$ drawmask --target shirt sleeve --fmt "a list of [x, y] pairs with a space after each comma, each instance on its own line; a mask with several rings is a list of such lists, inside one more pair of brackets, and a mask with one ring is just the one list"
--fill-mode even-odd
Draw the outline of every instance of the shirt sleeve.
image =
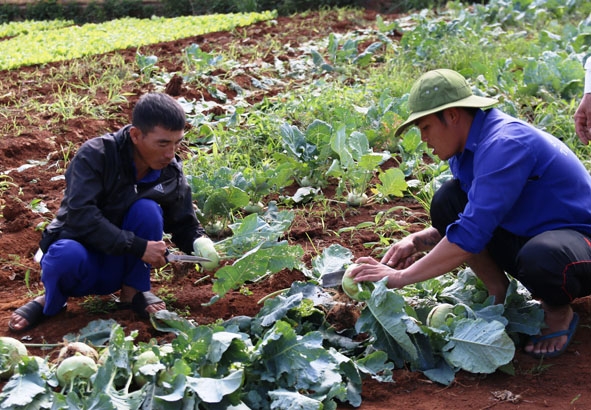
[[[147, 245], [147, 241], [135, 236], [132, 232], [123, 230], [115, 225], [104, 216], [99, 205], [100, 197], [104, 195], [104, 161], [101, 154], [103, 148], [99, 147], [92, 148], [87, 144], [82, 146], [71, 162], [66, 173], [67, 185], [66, 199], [68, 207], [67, 220], [68, 234], [85, 245], [107, 254], [120, 254], [130, 252], [141, 258]], [[100, 142], [96, 140], [92, 144]]]
[[502, 136], [495, 138], [491, 138], [478, 149], [474, 157], [474, 178], [468, 192], [468, 203], [456, 222], [449, 226], [446, 233], [447, 239], [469, 252], [478, 253], [482, 251], [491, 239], [495, 230], [500, 226], [519, 198], [536, 164], [536, 156], [529, 147], [521, 142], [520, 135], [525, 135], [528, 131], [526, 127], [518, 123], [508, 123], [496, 131]]

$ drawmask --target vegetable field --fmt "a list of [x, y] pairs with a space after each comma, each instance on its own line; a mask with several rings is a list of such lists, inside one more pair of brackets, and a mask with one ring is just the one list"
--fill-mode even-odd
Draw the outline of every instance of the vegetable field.
[[[438, 183], [450, 176], [447, 167], [432, 156], [415, 131], [396, 141], [394, 131], [405, 115], [408, 88], [421, 71], [443, 67], [456, 69], [470, 78], [476, 92], [500, 98], [502, 109], [533, 122], [565, 140], [588, 165], [591, 152], [577, 143], [571, 118], [582, 92], [582, 60], [591, 50], [590, 6], [585, 2], [523, 2], [521, 8], [511, 2], [492, 1], [486, 6], [467, 7], [454, 2], [445, 10], [385, 16], [371, 10], [336, 10], [306, 13], [285, 18], [267, 14], [226, 27], [186, 34], [187, 22], [178, 20], [180, 37], [147, 42], [150, 34], [175, 34], [160, 20], [158, 29], [142, 26], [145, 35], [133, 45], [104, 35], [117, 31], [102, 27], [95, 53], [89, 27], [75, 29], [86, 36], [76, 55], [63, 48], [60, 59], [47, 57], [60, 47], [49, 43], [74, 30], [67, 22], [5, 28], [0, 44], [10, 42], [0, 60], [6, 68], [0, 77], [0, 337], [17, 337], [28, 351], [10, 367], [11, 351], [0, 338], [0, 409], [59, 408], [150, 409], [209, 408], [262, 409], [460, 409], [519, 408], [590, 409], [591, 298], [573, 303], [582, 320], [567, 353], [553, 360], [533, 359], [520, 351], [521, 343], [542, 326], [541, 310], [514, 281], [504, 306], [493, 306], [486, 290], [468, 269], [401, 290], [387, 290], [382, 283], [362, 285], [347, 296], [340, 287], [321, 288], [321, 275], [343, 268], [364, 254], [378, 257], [390, 243], [427, 225], [429, 200]], [[177, 98], [186, 109], [189, 126], [180, 152], [200, 219], [222, 257], [218, 268], [206, 269], [176, 262], [153, 272], [153, 291], [167, 302], [170, 312], [156, 314], [152, 321], [139, 319], [129, 310], [117, 310], [111, 295], [71, 299], [65, 311], [22, 334], [9, 333], [7, 325], [11, 312], [42, 291], [39, 266], [33, 260], [43, 227], [57, 210], [64, 186], [63, 173], [81, 142], [127, 124], [134, 102], [147, 91], [165, 92]], [[63, 360], [63, 349], [80, 340], [97, 350], [90, 359]], [[24, 65], [9, 50], [23, 50]], [[128, 47], [111, 51], [104, 48], [106, 43]], [[33, 42], [40, 38], [47, 42], [42, 51]], [[125, 29], [134, 32], [134, 21], [125, 21]], [[42, 37], [28, 31], [52, 31]], [[56, 370], [60, 360], [69, 365]]]

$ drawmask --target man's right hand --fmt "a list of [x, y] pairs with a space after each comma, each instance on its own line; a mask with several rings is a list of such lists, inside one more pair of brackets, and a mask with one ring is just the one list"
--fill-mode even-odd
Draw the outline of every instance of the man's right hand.
[[164, 241], [148, 241], [146, 249], [141, 259], [146, 263], [150, 265], [155, 268], [159, 268], [163, 266], [167, 263], [165, 256], [167, 247]]
[[417, 250], [411, 236], [407, 236], [391, 246], [382, 258], [380, 262], [383, 264], [395, 269], [403, 269], [408, 267], [416, 260]]
[[431, 226], [421, 231], [408, 235], [390, 247], [380, 262], [394, 269], [405, 269], [414, 263], [423, 252], [430, 250], [442, 240], [441, 236], [437, 230]]
[[591, 139], [591, 93], [585, 93], [574, 115], [575, 129], [578, 136], [581, 142], [585, 145], [587, 145]]

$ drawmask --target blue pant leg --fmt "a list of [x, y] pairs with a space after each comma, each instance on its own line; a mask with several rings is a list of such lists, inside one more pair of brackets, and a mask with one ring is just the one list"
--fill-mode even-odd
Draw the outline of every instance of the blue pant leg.
[[[161, 208], [155, 201], [147, 199], [140, 199], [133, 204], [129, 209], [123, 221], [122, 229], [134, 232], [136, 236], [143, 238], [150, 241], [158, 241], [162, 240], [163, 232], [163, 213]], [[132, 287], [140, 291], [148, 291], [150, 288], [150, 266], [145, 264], [142, 260], [132, 255], [119, 255], [117, 256], [107, 256], [103, 269], [111, 276], [113, 281], [117, 277], [119, 278], [118, 289], [124, 284]], [[112, 292], [110, 283], [99, 284], [100, 288], [97, 293], [107, 294]]]
[[78, 296], [91, 294], [99, 274], [100, 262], [95, 254], [91, 254], [83, 245], [76, 241], [68, 239], [61, 239], [51, 245], [41, 261], [42, 279], [45, 289], [45, 301], [44, 314], [49, 316], [57, 314], [65, 304], [69, 296]]

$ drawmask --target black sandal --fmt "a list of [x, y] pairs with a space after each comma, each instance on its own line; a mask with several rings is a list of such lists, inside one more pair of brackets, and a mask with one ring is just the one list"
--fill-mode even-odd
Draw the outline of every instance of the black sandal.
[[11, 331], [16, 332], [23, 332], [31, 329], [35, 327], [43, 321], [47, 317], [43, 313], [43, 305], [35, 300], [33, 300], [16, 309], [14, 313], [20, 316], [28, 322], [28, 325], [21, 329], [14, 328], [11, 322], [9, 320], [8, 326]]
[[164, 301], [149, 291], [145, 292], [137, 292], [134, 296], [131, 303], [131, 307], [134, 312], [140, 316], [147, 319], [150, 315], [146, 310], [147, 307], [151, 305], [164, 302]]

